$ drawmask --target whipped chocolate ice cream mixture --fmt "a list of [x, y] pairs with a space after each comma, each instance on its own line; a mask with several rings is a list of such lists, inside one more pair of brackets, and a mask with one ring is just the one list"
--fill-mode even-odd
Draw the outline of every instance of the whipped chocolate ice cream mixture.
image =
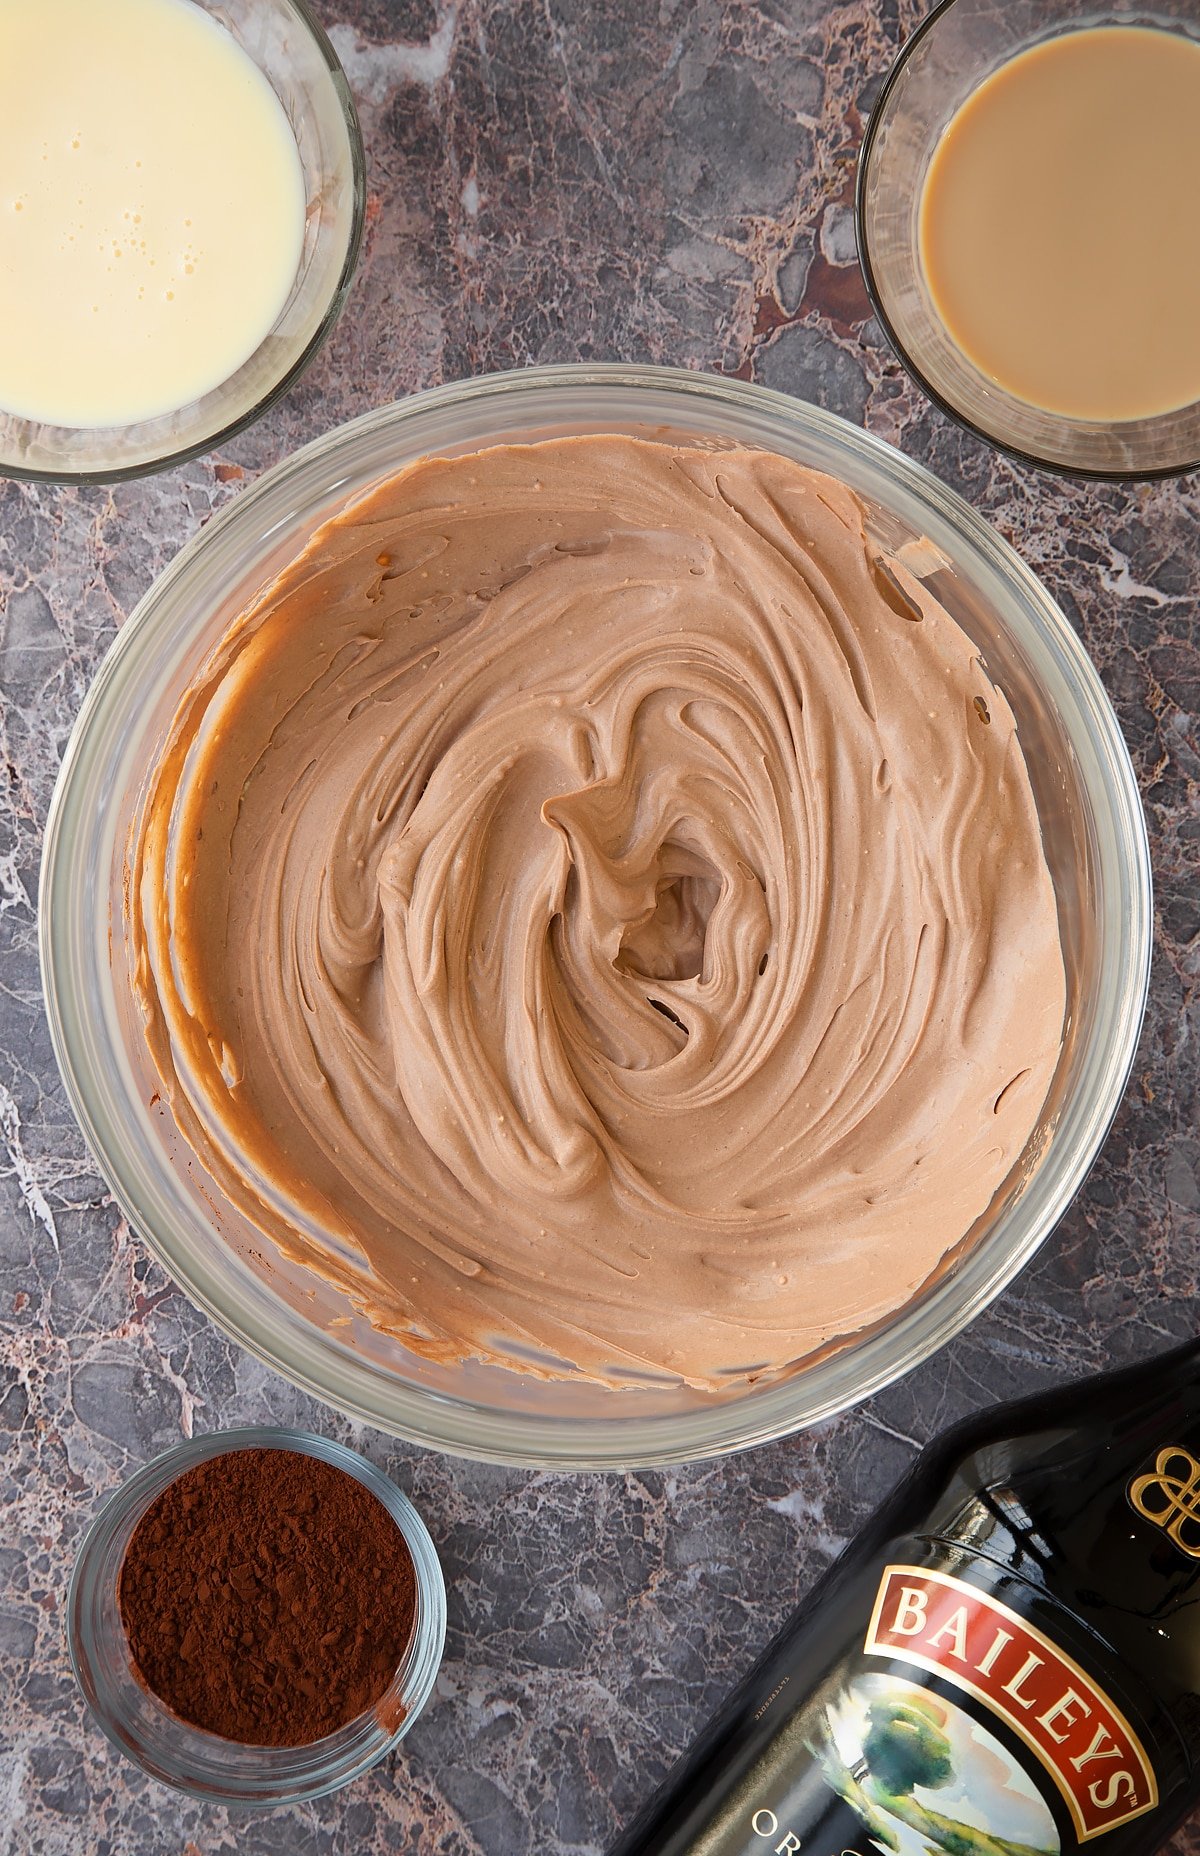
[[147, 1033], [179, 1124], [224, 1188], [285, 1254], [342, 1285], [370, 1320], [436, 1360], [483, 1359], [612, 1378], [660, 1372], [704, 1388], [776, 1370], [901, 1308], [963, 1238], [1020, 1158], [1041, 1112], [1060, 1051], [1065, 991], [1056, 906], [1014, 718], [971, 641], [922, 585], [880, 555], [850, 490], [777, 455], [597, 435], [416, 462], [336, 515], [238, 621], [183, 701], [147, 790], [136, 853], [132, 924]]

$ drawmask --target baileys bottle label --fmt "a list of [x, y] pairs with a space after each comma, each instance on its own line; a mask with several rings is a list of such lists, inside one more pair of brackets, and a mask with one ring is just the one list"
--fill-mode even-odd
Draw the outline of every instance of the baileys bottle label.
[[[1102, 1687], [1043, 1631], [980, 1587], [936, 1568], [894, 1563], [883, 1567], [870, 1620], [860, 1645], [774, 1734], [769, 1748], [688, 1847], [697, 1856], [794, 1856], [1046, 1856], [1061, 1856], [1156, 1808], [1160, 1793], [1152, 1763], [1133, 1725]], [[759, 1713], [783, 1702], [785, 1690], [775, 1690]]]
[[895, 1564], [885, 1569], [864, 1646], [867, 1653], [914, 1665], [973, 1696], [1017, 1734], [1059, 1788], [1081, 1844], [1142, 1814], [1158, 1804], [1158, 1788], [1147, 1753], [1124, 1715], [1073, 1659], [1065, 1655], [1043, 1632], [983, 1590], [937, 1570]]

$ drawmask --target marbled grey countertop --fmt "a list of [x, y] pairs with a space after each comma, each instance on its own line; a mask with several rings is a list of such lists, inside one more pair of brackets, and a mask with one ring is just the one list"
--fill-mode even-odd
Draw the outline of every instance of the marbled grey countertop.
[[[854, 258], [851, 178], [864, 115], [897, 43], [923, 9], [902, 0], [322, 0], [362, 112], [371, 172], [366, 258], [346, 315], [308, 378], [269, 419], [215, 457], [115, 490], [0, 486], [0, 1131], [0, 1320], [3, 1351], [0, 1564], [0, 1856], [449, 1855], [596, 1852], [931, 1432], [980, 1403], [1157, 1351], [1193, 1330], [1200, 1263], [1200, 740], [1200, 489], [1195, 480], [1131, 489], [1071, 486], [1005, 463], [946, 423], [907, 382], [867, 314]], [[114, 1210], [88, 1160], [56, 1075], [39, 997], [35, 926], [40, 835], [60, 754], [85, 688], [117, 626], [178, 546], [264, 466], [353, 413], [431, 383], [519, 363], [583, 358], [670, 361], [748, 376], [843, 412], [923, 460], [980, 508], [1041, 573], [1085, 638], [1122, 718], [1146, 798], [1159, 894], [1150, 1017], [1124, 1107], [1086, 1191], [1038, 1261], [968, 1335], [881, 1398], [811, 1435], [708, 1467], [606, 1478], [509, 1472], [442, 1460], [348, 1425], [227, 1343], [170, 1285]], [[395, 1760], [330, 1800], [248, 1823], [177, 1799], [116, 1758], [86, 1716], [65, 1658], [62, 1603], [77, 1541], [97, 1503], [131, 1468], [191, 1430], [260, 1420], [302, 1423], [354, 1441], [415, 1496], [441, 1546], [449, 1588], [450, 1644], [434, 1701]]]

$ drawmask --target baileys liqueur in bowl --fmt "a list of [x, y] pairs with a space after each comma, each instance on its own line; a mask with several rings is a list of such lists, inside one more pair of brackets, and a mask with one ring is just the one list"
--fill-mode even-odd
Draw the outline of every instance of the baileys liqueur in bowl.
[[1098, 1856], [1124, 1856], [1157, 1848], [1200, 1799], [1200, 1346], [1199, 1340], [1153, 1362], [976, 1415], [933, 1443], [764, 1654], [613, 1850], [612, 1856], [871, 1856], [880, 1851], [906, 1856], [1061, 1856], [1092, 1844]]

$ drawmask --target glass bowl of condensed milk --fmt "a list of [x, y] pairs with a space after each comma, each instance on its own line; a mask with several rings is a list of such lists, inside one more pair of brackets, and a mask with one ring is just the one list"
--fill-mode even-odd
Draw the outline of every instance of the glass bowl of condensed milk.
[[365, 221], [364, 154], [354, 104], [335, 52], [305, 0], [42, 0], [0, 6], [0, 268], [0, 475], [59, 481], [115, 480], [166, 468], [208, 450], [261, 415], [293, 384], [330, 332], [350, 287]]
[[861, 265], [876, 314], [903, 364], [936, 405], [989, 442], [1027, 462], [1082, 477], [1150, 479], [1189, 471], [1200, 461], [1200, 168], [1200, 8], [1191, 0], [1097, 8], [1081, 0], [944, 0], [909, 37], [884, 84], [868, 125], [858, 170], [857, 221]]
[[[299, 451], [245, 491], [182, 551], [123, 626], [89, 691], [64, 757], [48, 821], [40, 888], [40, 958], [51, 1034], [69, 1098], [101, 1171], [132, 1226], [191, 1297], [223, 1330], [286, 1376], [347, 1413], [425, 1445], [486, 1461], [605, 1468], [699, 1459], [791, 1433], [867, 1396], [924, 1358], [984, 1309], [1054, 1230], [1093, 1162], [1121, 1096], [1140, 1029], [1150, 968], [1150, 860], [1139, 797], [1125, 742], [1093, 664], [1039, 580], [974, 510], [893, 447], [817, 408], [740, 381], [654, 366], [535, 367], [422, 392], [365, 415]], [[253, 906], [266, 892], [257, 848], [235, 881], [222, 833], [150, 803], [163, 763], [192, 768], [199, 793], [213, 793], [202, 742], [180, 743], [175, 723], [194, 691], [210, 691], [214, 649], [261, 633], [240, 619], [299, 562], [303, 586], [333, 586], [306, 564], [349, 507], [365, 552], [344, 608], [348, 643], [333, 643], [337, 701], [346, 706], [333, 740], [350, 739], [357, 727], [372, 764], [395, 714], [398, 679], [373, 655], [391, 620], [400, 650], [415, 650], [431, 708], [429, 740], [445, 740], [443, 718], [458, 713], [450, 656], [454, 626], [436, 573], [466, 571], [469, 605], [486, 596], [512, 602], [512, 625], [535, 605], [539, 574], [581, 586], [578, 633], [585, 648], [570, 672], [551, 660], [550, 687], [536, 727], [518, 720], [495, 731], [501, 783], [475, 766], [455, 785], [471, 815], [491, 820], [489, 806], [502, 791], [523, 818], [545, 824], [546, 805], [507, 777], [546, 766], [558, 781], [560, 762], [549, 758], [560, 727], [571, 756], [588, 725], [573, 694], [606, 700], [591, 681], [616, 652], [653, 707], [665, 687], [658, 651], [672, 652], [716, 584], [706, 611], [725, 611], [737, 583], [752, 586], [757, 614], [781, 597], [756, 566], [745, 581], [706, 582], [703, 561], [688, 552], [677, 584], [678, 605], [663, 606], [662, 586], [614, 556], [616, 609], [651, 628], [644, 646], [630, 649], [592, 577], [608, 548], [611, 518], [580, 497], [581, 526], [559, 543], [564, 481], [546, 447], [620, 458], [619, 481], [636, 485], [626, 530], [658, 562], [670, 529], [642, 492], [658, 494], [659, 478], [636, 477], [649, 447], [672, 483], [691, 485], [697, 500], [687, 502], [689, 535], [737, 496], [737, 470], [760, 468], [790, 483], [798, 466], [820, 487], [812, 520], [852, 553], [894, 566], [881, 569], [870, 613], [884, 658], [873, 688], [903, 694], [913, 680], [896, 667], [929, 634], [916, 620], [933, 601], [963, 633], [964, 674], [978, 698], [949, 689], [942, 670], [915, 717], [923, 741], [926, 727], [969, 729], [970, 759], [998, 755], [999, 780], [1011, 792], [1009, 742], [1014, 721], [1040, 838], [1046, 884], [1037, 902], [1057, 922], [1062, 981], [1045, 1094], [1030, 1105], [1028, 1131], [984, 1197], [982, 1213], [883, 1318], [849, 1324], [815, 1346], [802, 1335], [813, 1271], [835, 1256], [848, 1260], [853, 1288], [864, 1273], [860, 1250], [832, 1235], [826, 1201], [813, 1230], [813, 1250], [798, 1264], [800, 1297], [779, 1332], [795, 1349], [777, 1371], [759, 1352], [700, 1385], [675, 1370], [631, 1371], [609, 1353], [578, 1372], [522, 1320], [521, 1346], [438, 1358], [375, 1319], [368, 1280], [338, 1266], [331, 1271], [289, 1256], [287, 1234], [233, 1197], [215, 1144], [205, 1156], [188, 1139], [152, 1055], [142, 975], [183, 971], [138, 947], [137, 921], [182, 890], [150, 873], [137, 850], [148, 815], [167, 827], [170, 844], [217, 860], [186, 888], [206, 922], [225, 923], [214, 885], [232, 882]], [[844, 792], [858, 773], [845, 756], [864, 713], [854, 649], [832, 648], [830, 663], [841, 663], [846, 724], [825, 729], [817, 680], [809, 678], [796, 730], [782, 725], [757, 751], [735, 751], [691, 805], [697, 829], [718, 816], [740, 779], [768, 769], [795, 767], [814, 818], [836, 789], [822, 771], [800, 773], [805, 741], [827, 743]], [[534, 1233], [530, 1305], [555, 1317], [558, 1332], [586, 1308], [583, 1268], [607, 1265], [619, 1239], [619, 1216], [590, 1213], [569, 1233]], [[299, 833], [310, 809], [306, 782], [314, 762], [280, 723], [276, 701], [254, 702], [259, 721], [279, 744], [278, 766], [300, 789], [297, 800], [267, 803], [299, 857], [294, 895], [323, 908], [326, 862]], [[789, 863], [786, 855], [763, 854], [764, 868], [796, 869], [803, 903], [822, 892], [822, 868], [851, 887], [837, 921], [881, 923], [884, 933], [893, 909], [864, 901], [869, 868], [887, 873], [890, 854], [867, 850], [852, 836], [832, 862], [819, 850]], [[462, 1151], [452, 1167], [418, 1172], [417, 1150], [406, 1137], [354, 1148], [364, 1178], [383, 1155], [387, 1203], [407, 1219], [410, 1189], [418, 1191], [417, 1220], [446, 1180], [459, 1181], [475, 1160]], [[498, 453], [524, 484], [519, 521], [531, 524], [536, 572], [516, 574], [497, 554], [518, 522], [508, 487], [482, 555], [472, 551], [470, 524], [477, 522]], [[848, 1045], [851, 1078], [840, 1093], [821, 1091], [835, 1115], [853, 1114], [854, 1076], [868, 1067], [870, 1045], [889, 1051], [895, 1027], [931, 1018], [909, 1010], [907, 990], [869, 1011]], [[723, 1333], [738, 1271], [773, 1320], [779, 1278], [768, 1275], [773, 1251], [724, 1248], [721, 1285], [707, 1306]], [[1039, 1016], [1009, 949], [1026, 946], [1024, 916], [989, 934], [983, 959], [987, 987], [1014, 1001], [1021, 1023]], [[977, 809], [962, 801], [953, 768], [937, 747], [918, 749], [912, 783], [928, 794], [956, 841]], [[516, 641], [504, 620], [494, 662], [511, 675], [521, 713], [558, 639], [572, 629], [572, 611], [542, 635], [543, 649]], [[479, 1241], [501, 1241], [568, 1188], [554, 1174], [546, 1196], [525, 1179], [503, 1199], [489, 1186]], [[446, 988], [453, 1011], [472, 1012], [489, 985], [485, 947], [476, 965], [476, 928], [461, 936], [439, 903], [428, 946], [467, 949], [471, 973]], [[649, 1063], [621, 1061], [621, 1075], [643, 1077], [655, 1090], [655, 1116], [705, 1113], [671, 1057], [651, 1054]], [[478, 925], [493, 946], [525, 946], [522, 928], [493, 931], [534, 863], [501, 827], [496, 915]], [[715, 1140], [687, 1153], [697, 1198], [676, 1238], [713, 1248], [707, 1207], [717, 1205]], [[912, 1097], [913, 1113], [924, 1146], [940, 1142], [954, 1181], [974, 1182], [978, 1171], [931, 1103], [938, 1073]], [[362, 1096], [334, 1083], [304, 1140], [355, 1141], [366, 1121]], [[618, 1304], [622, 1321], [644, 1319], [668, 1347], [683, 1330], [676, 1302], [645, 1293]], [[770, 986], [773, 966], [792, 995], [780, 939], [765, 960], [758, 942], [732, 955], [750, 988]], [[533, 930], [557, 988], [565, 957], [557, 926], [584, 882], [571, 886], [555, 913], [529, 909], [550, 926]], [[737, 1110], [765, 1162], [780, 1148], [782, 1095], [764, 1111]], [[296, 608], [273, 634], [294, 651], [299, 688], [316, 682], [310, 638], [299, 638]], [[413, 841], [408, 825], [372, 791], [364, 818], [398, 849]], [[204, 1047], [234, 1088], [249, 1072], [207, 1015]], [[389, 1038], [394, 1078], [377, 1065], [384, 1101], [404, 1087], [412, 1038]], [[418, 805], [439, 783], [406, 744], [398, 767]], [[893, 773], [868, 761], [861, 789], [875, 829]], [[234, 953], [280, 945], [273, 926], [217, 930]], [[995, 1147], [1007, 1083], [994, 1104], [990, 1087], [969, 1139]], [[707, 982], [704, 966], [666, 978], [681, 1013]], [[618, 791], [594, 759], [579, 760], [584, 788], [602, 806]], [[424, 1254], [412, 1266], [413, 1304], [430, 1310], [439, 1292]], [[531, 1018], [539, 1048], [551, 1048], [563, 1022], [553, 1001]], [[992, 847], [971, 863], [1010, 884], [1019, 860]], [[350, 661], [377, 665], [382, 675], [375, 698], [363, 695], [343, 667]], [[708, 742], [722, 741], [716, 690], [696, 715]], [[350, 869], [368, 863], [351, 826], [333, 833]], [[242, 739], [231, 710], [213, 715], [207, 742]], [[229, 781], [240, 818], [262, 787], [254, 777]], [[953, 1000], [979, 1001], [957, 962], [936, 964], [951, 975]], [[529, 1109], [495, 1118], [518, 1126], [519, 1154], [538, 1131]], [[857, 1205], [874, 1206], [853, 1163], [839, 1166]], [[444, 1293], [451, 1298], [482, 1273], [454, 1262]], [[323, 590], [306, 613], [323, 627], [339, 596]], [[748, 547], [771, 528], [770, 509], [758, 523], [734, 524]], [[751, 688], [748, 657], [720, 685], [733, 693]], [[745, 840], [739, 828], [727, 841], [737, 848], [728, 895], [736, 898]], [[623, 985], [607, 942], [595, 977]], [[289, 988], [297, 1010], [312, 1010], [305, 972]], [[839, 977], [829, 997], [836, 1020], [853, 989]], [[756, 1008], [728, 1008], [727, 1021], [754, 1030]], [[468, 858], [437, 854], [437, 868], [467, 873]], [[415, 535], [403, 526], [430, 509], [433, 530]], [[475, 705], [475, 645], [469, 646], [467, 704]], [[916, 1204], [914, 1238], [929, 1224], [925, 1198]], [[642, 1014], [646, 1033], [661, 1036], [659, 1010]], [[564, 1102], [572, 1085], [559, 1068], [553, 1100]], [[985, 1065], [1002, 1062], [1002, 1038], [981, 1053]], [[401, 498], [383, 514], [361, 495]], [[460, 1092], [469, 1110], [487, 1082]], [[676, 1136], [656, 1148], [671, 1162]], [[447, 496], [448, 475], [469, 493]], [[644, 955], [630, 953], [635, 971], [648, 972]], [[955, 792], [960, 802], [943, 806], [937, 795]]]

